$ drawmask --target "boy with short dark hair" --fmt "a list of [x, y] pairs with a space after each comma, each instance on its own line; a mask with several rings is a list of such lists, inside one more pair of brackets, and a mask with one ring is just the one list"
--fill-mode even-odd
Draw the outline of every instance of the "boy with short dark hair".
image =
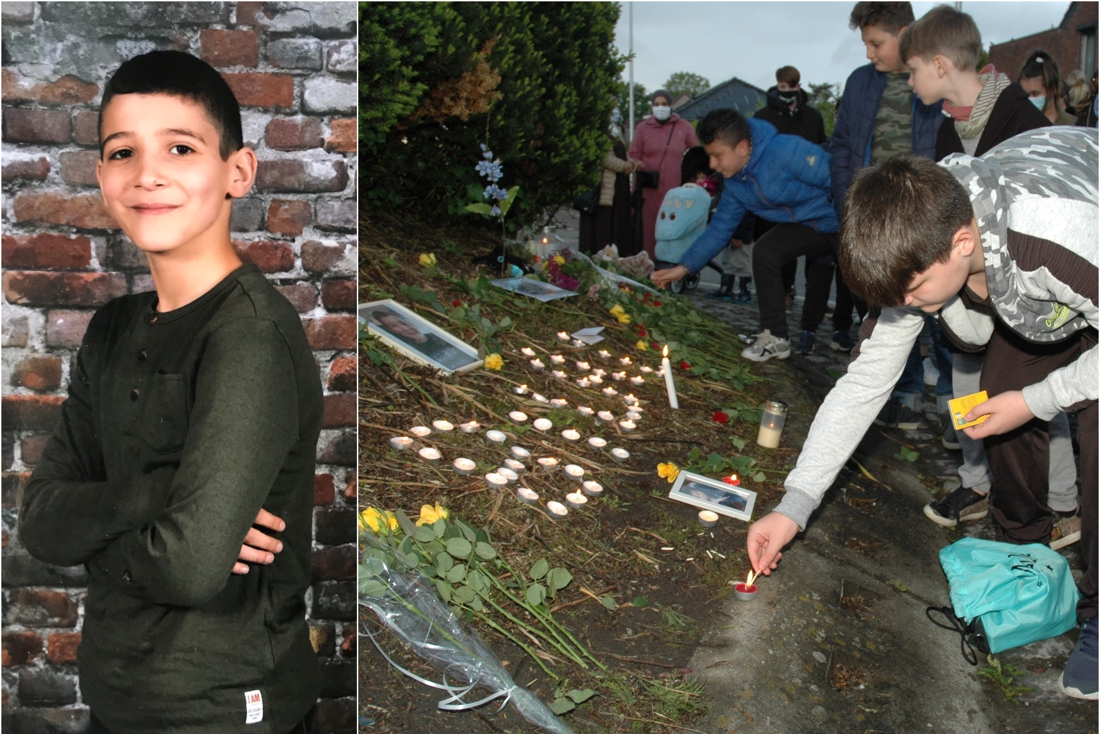
[[[762, 331], [741, 356], [754, 361], [789, 358], [790, 348], [781, 273], [782, 264], [803, 255], [814, 257], [834, 253], [837, 215], [829, 199], [828, 152], [796, 136], [777, 134], [774, 126], [762, 120], [746, 119], [733, 109], [717, 109], [707, 114], [698, 125], [697, 133], [708, 154], [711, 167], [725, 178], [719, 206], [709, 226], [690, 247], [676, 267], [654, 272], [650, 279], [660, 287], [698, 271], [726, 245], [747, 211], [776, 224], [753, 248], [753, 272], [756, 280]], [[824, 317], [834, 267], [830, 258], [814, 260], [807, 274], [807, 296], [802, 318], [802, 328], [814, 332]]]
[[969, 421], [988, 414], [985, 423], [964, 429], [973, 438], [983, 439], [996, 481], [990, 501], [999, 539], [1019, 543], [1049, 543], [1053, 515], [1047, 503], [1048, 421], [1062, 410], [1077, 410], [1081, 454], [1083, 574], [1078, 616], [1084, 628], [1059, 684], [1068, 696], [1097, 699], [1097, 524], [1098, 272], [1098, 142], [1096, 133], [1075, 128], [1047, 128], [1018, 135], [980, 158], [953, 156], [939, 165], [914, 157], [894, 158], [860, 175], [851, 188], [842, 219], [838, 259], [852, 291], [883, 307], [876, 329], [819, 409], [796, 466], [785, 481], [786, 494], [776, 510], [750, 527], [747, 545], [752, 568], [768, 574], [800, 527], [804, 526], [887, 398], [923, 325], [923, 314], [936, 314], [954, 340], [972, 347], [987, 345], [988, 357], [980, 386], [992, 396], [964, 417]]
[[96, 312], [82, 341], [59, 424], [21, 495], [19, 533], [30, 554], [55, 565], [84, 565], [90, 577], [78, 660], [83, 698], [91, 706], [92, 732], [299, 732], [319, 692], [316, 663], [305, 618], [304, 594], [310, 582], [313, 480], [322, 409], [320, 380], [298, 314], [253, 265], [242, 265], [229, 241], [231, 200], [245, 196], [255, 180], [256, 156], [243, 142], [238, 104], [227, 84], [209, 65], [183, 52], [156, 51], [125, 61], [105, 86], [100, 115], [101, 156], [96, 168], [104, 204], [129, 238], [146, 253], [156, 291], [117, 298]]

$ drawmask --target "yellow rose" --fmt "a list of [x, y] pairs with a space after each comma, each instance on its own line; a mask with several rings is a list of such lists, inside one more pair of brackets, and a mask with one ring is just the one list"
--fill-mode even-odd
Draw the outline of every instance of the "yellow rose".
[[632, 318], [629, 314], [623, 313], [616, 316], [618, 320], [621, 324], [628, 324], [632, 322]]
[[437, 263], [437, 259], [434, 253], [429, 254], [425, 254], [421, 253], [419, 257], [419, 263], [422, 267], [426, 267], [435, 266]]
[[560, 255], [555, 255], [553, 259], [555, 263], [556, 263], [560, 266], [566, 264], [566, 261], [564, 257]]
[[398, 528], [398, 523], [396, 517], [393, 512], [387, 511], [383, 512], [373, 507], [369, 507], [360, 514], [359, 521], [360, 528], [364, 530], [368, 528], [377, 533], [382, 531], [384, 517], [389, 530], [394, 530]]
[[659, 477], [666, 478], [670, 484], [674, 483], [676, 480], [680, 471], [676, 465], [670, 462], [671, 463], [660, 463], [658, 466], [658, 473]]
[[503, 359], [499, 353], [491, 353], [485, 359], [484, 364], [486, 368], [494, 370], [500, 370], [503, 365]]
[[621, 304], [616, 304], [608, 311], [614, 316], [618, 317], [626, 313]]
[[636, 343], [635, 347], [641, 351], [647, 350], [648, 346], [644, 340], [640, 340]]
[[422, 506], [419, 517], [415, 524], [418, 526], [434, 524], [438, 519], [447, 519], [450, 512], [437, 503], [433, 506], [426, 504]]

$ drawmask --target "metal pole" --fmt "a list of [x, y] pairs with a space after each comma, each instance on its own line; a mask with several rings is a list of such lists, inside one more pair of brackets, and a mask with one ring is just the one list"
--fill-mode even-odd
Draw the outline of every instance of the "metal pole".
[[634, 96], [634, 87], [633, 34], [633, 2], [630, 2], [628, 10], [629, 14], [629, 59], [628, 63], [629, 67], [629, 89], [628, 93], [629, 119], [629, 123], [627, 139], [631, 142], [635, 127], [634, 114], [635, 105]]

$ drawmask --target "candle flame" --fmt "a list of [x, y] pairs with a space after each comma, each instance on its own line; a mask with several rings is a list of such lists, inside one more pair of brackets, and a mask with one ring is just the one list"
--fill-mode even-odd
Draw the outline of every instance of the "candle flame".
[[746, 582], [746, 587], [751, 587], [752, 583], [756, 576], [756, 575], [751, 569], [747, 575]]
[[664, 357], [668, 357], [668, 347], [669, 346], [665, 345], [662, 351], [662, 356]]

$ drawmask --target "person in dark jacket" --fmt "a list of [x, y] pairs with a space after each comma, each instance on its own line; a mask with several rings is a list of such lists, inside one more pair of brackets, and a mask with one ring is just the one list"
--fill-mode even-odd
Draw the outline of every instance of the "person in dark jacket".
[[766, 106], [755, 113], [754, 117], [772, 123], [780, 134], [789, 134], [796, 135], [821, 146], [826, 140], [824, 121], [820, 112], [808, 104], [809, 96], [800, 86], [800, 73], [798, 69], [790, 65], [779, 68], [776, 72], [777, 85], [767, 91]]

